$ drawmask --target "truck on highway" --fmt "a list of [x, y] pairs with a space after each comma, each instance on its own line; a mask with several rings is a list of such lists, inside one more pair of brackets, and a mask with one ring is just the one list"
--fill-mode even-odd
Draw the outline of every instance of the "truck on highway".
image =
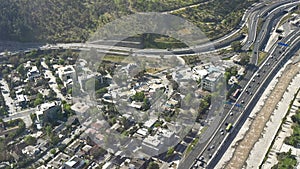
[[237, 89], [233, 94], [234, 95], [232, 95], [234, 99], [237, 99], [241, 92], [241, 89]]
[[229, 132], [233, 126], [232, 123], [229, 123], [226, 128], [226, 131]]

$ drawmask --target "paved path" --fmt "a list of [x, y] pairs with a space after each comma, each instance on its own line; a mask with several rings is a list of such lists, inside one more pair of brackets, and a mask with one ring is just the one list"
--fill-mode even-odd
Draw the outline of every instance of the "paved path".
[[33, 123], [30, 117], [30, 114], [35, 112], [36, 110], [36, 108], [32, 108], [24, 110], [23, 110], [15, 113], [6, 118], [3, 119], [4, 122], [11, 121], [9, 120], [21, 119], [23, 120], [27, 128], [31, 126]]
[[56, 94], [58, 99], [59, 97], [62, 100], [66, 100], [66, 99], [62, 94], [58, 86], [56, 81], [56, 77], [53, 74], [49, 69], [48, 65], [43, 61], [42, 63], [41, 61], [41, 65], [46, 69], [44, 73], [45, 78], [50, 78], [49, 85], [51, 89], [52, 87], [52, 89]]
[[8, 107], [8, 111], [9, 113], [13, 113], [16, 112], [15, 106], [14, 105], [14, 101], [10, 96], [10, 89], [7, 82], [3, 77], [0, 81], [1, 86], [2, 84], [1, 89], [1, 91], [4, 98], [5, 102]]

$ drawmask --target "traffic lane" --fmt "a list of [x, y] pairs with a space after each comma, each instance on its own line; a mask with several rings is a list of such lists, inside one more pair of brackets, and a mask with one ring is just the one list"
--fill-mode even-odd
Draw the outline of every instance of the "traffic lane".
[[[260, 77], [256, 77], [256, 81], [254, 82], [250, 82], [250, 84], [252, 84], [253, 88], [252, 86], [249, 90], [250, 92], [254, 92], [258, 89], [260, 84], [256, 83], [258, 82], [262, 82], [262, 81], [264, 78], [264, 76], [258, 76]], [[228, 119], [227, 121], [226, 119], [226, 123], [234, 123], [236, 119], [237, 119], [239, 115], [239, 111], [236, 111], [236, 112], [231, 115], [233, 116], [229, 116]], [[242, 95], [241, 99], [243, 99], [243, 102], [247, 103], [248, 102], [249, 102], [252, 96], [251, 94], [248, 98], [247, 93], [246, 95]], [[206, 154], [205, 152], [205, 157], [210, 158], [211, 156], [211, 154], [207, 154], [212, 152], [207, 152]], [[213, 140], [221, 140], [223, 139], [219, 137], [221, 136], [217, 137]], [[217, 144], [216, 141], [212, 141], [213, 143], [209, 145], [212, 146], [215, 144]], [[252, 104], [249, 106], [253, 106], [255, 104]], [[217, 149], [216, 150], [217, 152]]]
[[[224, 143], [220, 148], [219, 151], [214, 158], [207, 167], [208, 168], [214, 168], [214, 167], [222, 157], [227, 149], [228, 149], [230, 145], [236, 136], [239, 131], [239, 130], [243, 125], [245, 121], [249, 118], [249, 115], [256, 104], [260, 97], [255, 97], [253, 101], [255, 102], [251, 102], [241, 117], [241, 119], [233, 129], [231, 133], [228, 137], [226, 141]], [[272, 73], [271, 71], [271, 76], [270, 76], [266, 79], [266, 83], [259, 89], [261, 90], [265, 90], [265, 89], [273, 78], [270, 78], [274, 76], [275, 76], [278, 71], [279, 71], [282, 66], [283, 68], [283, 64], [280, 64], [278, 68], [276, 68]], [[294, 49], [290, 50], [290, 51], [284, 59], [280, 61], [286, 62], [290, 57], [291, 57], [293, 52], [295, 53], [297, 51], [295, 47]], [[298, 48], [299, 50], [300, 43], [298, 43]], [[264, 92], [261, 92], [257, 94], [261, 94], [260, 95]]]
[[[205, 137], [205, 141], [201, 142], [198, 143], [191, 152], [183, 161], [184, 162], [180, 164], [179, 168], [188, 168], [192, 167], [199, 157], [199, 152], [203, 150], [203, 149], [208, 143], [209, 141], [210, 140]], [[208, 133], [210, 133], [210, 135], [213, 135], [215, 130], [219, 125], [220, 124], [218, 120], [217, 119], [216, 123], [211, 124], [209, 128], [205, 131]], [[227, 115], [225, 113], [221, 113], [221, 117], [218, 117], [222, 119]]]
[[[200, 158], [202, 158], [202, 162], [203, 160], [205, 167], [209, 161], [210, 162], [211, 159], [214, 155], [218, 153], [218, 149], [222, 146], [221, 144], [224, 139], [226, 135], [230, 134], [231, 131], [226, 131], [226, 125], [223, 125], [219, 132], [218, 133], [215, 137], [213, 141], [211, 142], [206, 150], [202, 155]], [[235, 118], [237, 118], [239, 114], [238, 113], [234, 113], [231, 117], [229, 117], [228, 121], [225, 123], [233, 123]], [[199, 158], [198, 159], [199, 161]]]
[[[249, 110], [255, 106], [255, 102], [257, 102], [260, 97], [254, 97], [254, 99], [252, 101], [244, 111], [242, 116], [241, 117], [243, 121], [243, 115], [246, 114], [247, 110]], [[220, 137], [216, 136], [219, 134], [215, 135], [214, 136], [214, 137], [211, 142], [206, 142], [208, 143], [204, 146], [208, 145], [209, 148], [211, 146], [211, 144], [215, 143], [216, 139], [220, 140]], [[241, 98], [246, 100], [246, 99], [249, 99], [249, 101], [251, 97], [253, 97], [253, 96], [248, 97], [246, 96], [244, 92], [241, 94]], [[205, 155], [208, 159], [210, 158], [210, 154], [205, 153], [206, 150], [204, 150], [203, 155]], [[266, 83], [271, 80], [270, 76], [266, 79]], [[271, 75], [275, 73], [273, 72], [277, 72], [278, 68], [274, 70], [273, 71]], [[265, 89], [264, 84], [261, 89], [260, 87], [260, 90]], [[241, 124], [241, 120], [239, 120], [237, 124], [237, 127], [240, 122]], [[256, 93], [256, 94], [261, 95], [262, 93], [261, 91], [260, 93]], [[190, 162], [195, 162], [196, 160], [194, 159]], [[198, 157], [202, 154], [200, 154], [199, 153], [197, 158], [200, 158]], [[187, 165], [184, 167], [187, 167], [188, 163], [184, 163]], [[239, 116], [237, 115], [236, 119], [235, 122]], [[225, 120], [222, 125], [226, 123]], [[263, 67], [265, 66], [267, 65], [263, 65]], [[278, 50], [273, 51], [275, 52]], [[235, 128], [236, 127], [232, 128], [235, 129]], [[188, 167], [192, 167], [190, 166], [188, 166]], [[192, 164], [194, 163], [189, 163]], [[260, 79], [259, 77], [258, 79]], [[254, 86], [256, 86], [255, 84]], [[247, 101], [246, 104], [248, 101], [248, 100]], [[280, 50], [280, 47], [279, 48]], [[229, 118], [230, 120], [230, 117]]]
[[[254, 91], [258, 89], [260, 85], [261, 84], [257, 84], [254, 82], [252, 82], [253, 86], [253, 89], [250, 89]], [[252, 96], [248, 97], [246, 97], [242, 95], [241, 98], [241, 99], [245, 99], [246, 101], [247, 102], [248, 102], [248, 98], [249, 99], [249, 101]], [[257, 81], [261, 82], [263, 80], [262, 76], [259, 76], [255, 79], [257, 79]], [[256, 105], [254, 103], [249, 103], [251, 104], [248, 106], [252, 107]], [[228, 121], [229, 120], [233, 120], [233, 122], [235, 118], [236, 118], [238, 117], [233, 118], [235, 117], [231, 118], [229, 117]], [[273, 70], [273, 73], [272, 74], [276, 73], [278, 71]], [[259, 89], [261, 90], [262, 88], [264, 91], [265, 87], [262, 86], [263, 87]], [[263, 67], [267, 66], [265, 65], [264, 65], [261, 70], [263, 70]], [[279, 46], [279, 50], [281, 50], [280, 48]], [[216, 137], [216, 139], [220, 139], [218, 138]], [[274, 51], [277, 52], [277, 50]], [[242, 94], [244, 94], [243, 92]], [[255, 99], [257, 99], [256, 97]]]
[[276, 19], [277, 20], [285, 14], [285, 13], [283, 10], [293, 5], [287, 5], [289, 6], [285, 6], [274, 11], [270, 14], [267, 17], [263, 22], [264, 22], [262, 29], [259, 33], [258, 38], [256, 39], [260, 39], [254, 45], [254, 51], [252, 56], [251, 63], [257, 63], [258, 59], [259, 51], [263, 49], [264, 48], [267, 41], [269, 39], [271, 30], [275, 27], [276, 23]]
[[[266, 76], [258, 76], [260, 77], [256, 77], [254, 82], [250, 82], [250, 86], [252, 87], [247, 87], [249, 88], [245, 89], [249, 91], [245, 93], [247, 94], [242, 95], [240, 100], [242, 100], [238, 103], [244, 105], [244, 103], [245, 103], [249, 102], [251, 98], [253, 93], [257, 90], [260, 84], [264, 78]], [[228, 120], [226, 120], [226, 123], [232, 123], [237, 119], [240, 114], [239, 114], [242, 110], [238, 108], [236, 108], [233, 113], [231, 117], [230, 115], [228, 118]], [[218, 140], [219, 138], [217, 137], [216, 139]]]
[[[285, 58], [282, 58], [282, 61], [281, 59], [279, 64], [278, 62], [278, 66], [277, 68], [272, 70], [271, 75], [272, 76], [270, 76], [266, 79], [266, 83], [259, 89], [260, 91], [265, 90], [266, 86], [267, 87], [266, 85], [270, 83], [269, 82], [274, 78], [269, 78], [274, 76], [275, 76], [275, 75], [282, 66], [283, 68], [284, 63], [280, 63], [282, 62], [286, 62], [287, 61], [289, 57], [285, 57], [285, 55], [281, 56]], [[251, 102], [253, 103], [250, 103], [249, 107], [247, 107], [247, 109], [245, 110], [245, 114], [248, 109], [251, 113], [252, 108], [256, 105], [255, 102]], [[258, 101], [259, 97], [256, 97], [255, 96], [254, 101]], [[258, 94], [260, 95], [264, 92], [260, 92]], [[292, 49], [296, 49], [295, 47]], [[286, 54], [289, 55], [289, 54], [290, 53]], [[262, 78], [257, 78], [260, 79]], [[255, 84], [254, 86], [256, 86]], [[241, 124], [243, 124], [242, 122]], [[299, 42], [298, 43], [299, 45]]]
[[273, 4], [274, 5], [264, 7], [265, 5], [266, 4], [261, 5], [258, 9], [264, 8], [263, 9], [263, 10], [251, 12], [253, 13], [250, 16], [250, 21], [249, 28], [250, 26], [248, 33], [248, 38], [247, 42], [243, 47], [244, 50], [248, 50], [253, 43], [256, 37], [257, 32], [257, 28], [258, 22], [260, 16], [264, 17], [266, 13], [267, 13], [273, 10], [279, 6], [289, 2], [290, 1], [286, 1], [284, 2], [280, 2]]
[[[219, 134], [217, 134], [213, 140], [209, 145], [207, 150], [205, 151], [201, 157], [202, 157], [206, 160], [202, 160], [207, 163], [209, 159], [211, 159], [214, 154], [216, 153], [221, 145], [222, 140], [225, 138], [225, 134], [222, 135], [220, 132]], [[239, 116], [242, 111], [243, 110], [238, 109], [234, 109], [236, 110], [232, 111], [232, 115], [228, 116], [228, 118], [222, 125], [224, 126], [220, 129], [224, 131], [225, 131], [226, 125], [227, 124], [231, 123], [233, 124]], [[240, 104], [243, 104], [249, 102], [252, 96], [251, 94], [249, 98], [247, 95], [242, 95]], [[253, 92], [257, 89], [259, 85], [255, 84], [255, 82], [253, 82], [253, 87], [249, 89], [252, 93]], [[261, 78], [256, 79], [261, 82], [262, 78]], [[216, 146], [218, 148], [215, 148]], [[233, 127], [235, 127], [234, 125]], [[213, 146], [214, 148], [212, 148]]]

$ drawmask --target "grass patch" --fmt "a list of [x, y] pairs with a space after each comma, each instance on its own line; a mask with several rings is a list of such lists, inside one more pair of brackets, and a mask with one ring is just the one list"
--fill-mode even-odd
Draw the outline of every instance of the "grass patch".
[[185, 154], [187, 155], [188, 154], [191, 152], [198, 142], [199, 140], [199, 138], [195, 138], [191, 144], [190, 144], [186, 150]]
[[146, 72], [152, 74], [158, 73], [166, 69], [167, 68], [148, 68], [147, 67]]
[[173, 14], [184, 18], [196, 24], [204, 33], [207, 37], [211, 40], [221, 37], [227, 34], [231, 31], [235, 29], [240, 22], [243, 16], [245, 9], [255, 2], [252, 0], [247, 0], [243, 1], [237, 0], [231, 0], [229, 4], [228, 1], [224, 1], [216, 0], [200, 6], [190, 8], [172, 13]]
[[246, 25], [244, 25], [240, 32], [242, 34], [248, 34], [248, 29]]
[[[232, 50], [228, 49], [222, 49], [219, 51], [219, 55], [223, 55], [228, 54], [232, 52]], [[225, 58], [225, 60], [226, 60], [226, 59]]]
[[258, 65], [259, 65], [264, 61], [267, 56], [267, 54], [269, 53], [260, 51], [259, 53], [258, 60]]
[[257, 26], [257, 32], [258, 34], [261, 30], [263, 25], [263, 19], [261, 18], [259, 18]]
[[282, 18], [279, 24], [280, 27], [282, 25], [290, 19], [292, 15], [290, 12], [289, 14], [288, 14]]
[[107, 55], [105, 56], [104, 56], [103, 60], [106, 61], [114, 62], [115, 63], [132, 63], [127, 59], [125, 58], [129, 58], [127, 56], [115, 55]]
[[142, 36], [144, 47], [145, 48], [151, 48], [164, 49], [179, 48], [183, 48], [188, 46], [186, 45], [180, 41], [174, 38], [166, 36], [155, 34], [146, 34]]

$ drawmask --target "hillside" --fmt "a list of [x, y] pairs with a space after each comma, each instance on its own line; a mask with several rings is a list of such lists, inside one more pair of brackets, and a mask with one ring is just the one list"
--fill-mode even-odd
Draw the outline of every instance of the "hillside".
[[[193, 4], [197, 4], [206, 0], [150, 0], [146, 1], [142, 0], [50, 0], [0, 0], [0, 40], [29, 41], [60, 42], [81, 42], [86, 40], [92, 32], [102, 25], [118, 17], [136, 12], [157, 11], [166, 11]], [[244, 8], [255, 0], [226, 0], [214, 0], [213, 2], [199, 7], [181, 11], [175, 14], [185, 17], [199, 26], [210, 35], [214, 34], [213, 30], [216, 26], [217, 30], [226, 28], [225, 32], [231, 29], [239, 20]], [[219, 22], [223, 26], [218, 26]]]

